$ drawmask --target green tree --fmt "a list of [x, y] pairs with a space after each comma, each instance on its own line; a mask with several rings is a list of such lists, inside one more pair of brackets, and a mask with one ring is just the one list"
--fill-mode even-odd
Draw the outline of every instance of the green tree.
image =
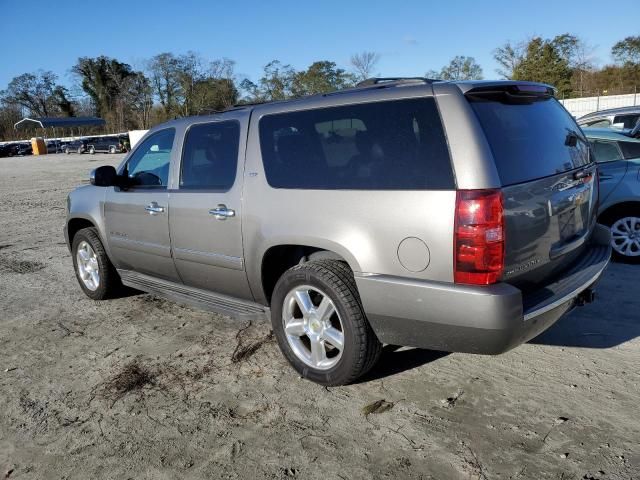
[[463, 56], [455, 56], [448, 65], [444, 66], [439, 72], [432, 70], [426, 73], [427, 78], [436, 78], [444, 80], [481, 80], [483, 77], [482, 67], [477, 63], [473, 57]]
[[178, 106], [178, 99], [180, 86], [179, 69], [179, 60], [173, 53], [165, 52], [152, 57], [148, 64], [148, 68], [154, 92], [160, 103], [165, 113], [165, 118], [169, 118], [176, 113]]
[[587, 78], [595, 69], [592, 59], [593, 48], [588, 45], [580, 38], [571, 34], [565, 33], [552, 38], [551, 43], [562, 58], [565, 59], [572, 73], [571, 80], [572, 90], [582, 96], [587, 89]]
[[58, 85], [53, 90], [52, 95], [52, 99], [54, 103], [58, 108], [60, 112], [63, 116], [70, 117], [75, 116], [75, 109], [72, 102], [69, 98], [69, 93], [66, 87]]
[[82, 90], [91, 99], [97, 115], [105, 119], [111, 128], [119, 130], [124, 130], [131, 127], [140, 127], [140, 123], [135, 121], [135, 116], [132, 112], [132, 106], [145, 102], [148, 95], [148, 89], [146, 83], [142, 78], [145, 74], [133, 70], [131, 66], [109, 57], [102, 56], [94, 58], [81, 57], [71, 71], [79, 78]]
[[334, 62], [326, 61], [318, 61], [311, 64], [307, 70], [297, 72], [293, 77], [291, 85], [291, 92], [294, 97], [331, 92], [353, 86], [355, 82], [355, 77], [343, 69], [337, 67]]
[[501, 67], [497, 69], [497, 73], [506, 79], [512, 79], [515, 71], [518, 66], [522, 61], [524, 57], [525, 44], [515, 44], [508, 42], [502, 46], [495, 49], [493, 53], [494, 58]]
[[263, 75], [256, 84], [248, 79], [244, 79], [241, 83], [241, 89], [246, 93], [245, 100], [251, 102], [258, 102], [284, 100], [292, 97], [292, 87], [293, 79], [296, 74], [295, 70], [289, 65], [285, 65], [277, 60], [273, 60], [263, 67]]
[[[6, 89], [0, 93], [3, 103], [26, 109], [29, 115], [40, 117], [45, 117], [60, 113], [60, 106], [58, 100], [61, 100], [60, 94], [64, 94], [65, 90], [58, 87], [56, 83], [57, 77], [53, 72], [47, 71], [40, 71], [35, 73], [26, 73], [13, 78]], [[66, 101], [66, 96], [62, 99]]]
[[640, 36], [630, 36], [618, 42], [612, 47], [611, 54], [617, 63], [625, 65], [629, 64], [634, 65], [640, 65]]

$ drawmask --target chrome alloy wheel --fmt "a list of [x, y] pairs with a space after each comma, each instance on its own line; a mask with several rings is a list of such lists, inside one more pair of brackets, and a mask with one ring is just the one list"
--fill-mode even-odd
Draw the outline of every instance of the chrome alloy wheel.
[[285, 296], [282, 317], [283, 325], [288, 344], [299, 359], [309, 366], [319, 370], [326, 370], [335, 366], [340, 360], [344, 347], [344, 328], [339, 315], [333, 303], [327, 294], [314, 287], [303, 285], [293, 289]]
[[77, 248], [76, 259], [78, 274], [86, 288], [92, 291], [97, 290], [100, 284], [100, 279], [99, 266], [96, 254], [90, 244], [84, 240], [79, 243]]
[[636, 257], [640, 256], [640, 218], [636, 217], [625, 217], [618, 220], [611, 226], [612, 240], [611, 244], [613, 249], [622, 256], [629, 257]]

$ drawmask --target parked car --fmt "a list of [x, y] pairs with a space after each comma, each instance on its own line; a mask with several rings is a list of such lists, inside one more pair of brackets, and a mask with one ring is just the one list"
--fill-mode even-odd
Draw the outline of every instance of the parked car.
[[67, 143], [63, 148], [65, 154], [76, 153], [81, 154], [87, 152], [87, 139], [78, 139]]
[[633, 263], [640, 263], [640, 139], [632, 137], [627, 133], [606, 129], [585, 128], [584, 132], [589, 140], [595, 159], [599, 166], [600, 192], [599, 222], [611, 227], [613, 254], [618, 259]]
[[119, 136], [109, 136], [107, 137], [92, 137], [87, 139], [87, 149], [88, 153], [93, 154], [97, 152], [112, 153], [112, 154], [121, 152], [121, 144]]
[[615, 127], [623, 129], [633, 129], [638, 123], [640, 119], [640, 106], [635, 106], [631, 107], [626, 107], [603, 110], [588, 114], [578, 119], [578, 124], [582, 127], [604, 128]]
[[546, 85], [523, 82], [434, 82], [424, 79], [375, 79], [357, 88], [285, 102], [239, 107], [216, 115], [174, 120], [151, 129], [117, 167], [103, 166], [93, 171], [90, 184], [70, 193], [65, 234], [81, 289], [95, 301], [116, 295], [121, 284], [244, 319], [270, 316], [277, 341], [289, 363], [303, 376], [326, 386], [354, 382], [377, 362], [383, 343], [449, 351], [490, 354], [502, 353], [538, 335], [574, 307], [593, 301], [595, 284], [608, 263], [611, 252], [609, 229], [596, 223], [598, 193], [595, 170], [583, 132]]
[[11, 157], [17, 154], [17, 144], [13, 143], [8, 143], [0, 145], [0, 157]]
[[21, 156], [32, 155], [33, 153], [33, 149], [31, 143], [27, 142], [21, 142], [16, 144], [15, 152], [16, 155]]
[[57, 140], [47, 141], [47, 152], [48, 154], [61, 153], [63, 152], [63, 147], [61, 142]]

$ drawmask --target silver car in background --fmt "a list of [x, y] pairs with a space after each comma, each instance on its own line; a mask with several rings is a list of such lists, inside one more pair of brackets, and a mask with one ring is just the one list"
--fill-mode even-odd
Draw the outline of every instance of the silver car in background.
[[640, 263], [640, 138], [633, 137], [630, 132], [613, 129], [584, 128], [584, 132], [590, 142], [594, 156], [599, 168], [600, 201], [599, 206], [599, 222], [611, 228], [613, 254], [616, 259], [630, 263]]
[[435, 82], [424, 79], [372, 79], [360, 87], [296, 100], [238, 107], [215, 115], [178, 119], [152, 128], [116, 169], [108, 166], [94, 170], [90, 184], [69, 194], [67, 222], [64, 231], [80, 286], [89, 297], [98, 300], [118, 295], [120, 284], [244, 319], [270, 317], [278, 343], [289, 362], [303, 376], [326, 386], [354, 382], [375, 365], [383, 343], [459, 352], [499, 354], [533, 338], [574, 307], [593, 301], [595, 284], [607, 265], [611, 253], [609, 230], [597, 224], [598, 185], [587, 142], [576, 122], [556, 100], [551, 86], [526, 82]]
[[587, 114], [581, 117], [577, 121], [581, 127], [606, 128], [633, 129], [640, 121], [640, 106], [631, 106], [602, 110]]

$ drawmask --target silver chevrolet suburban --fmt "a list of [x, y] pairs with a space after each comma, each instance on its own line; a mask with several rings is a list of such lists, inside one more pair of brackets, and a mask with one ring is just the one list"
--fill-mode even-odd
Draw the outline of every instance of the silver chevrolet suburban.
[[370, 79], [356, 88], [289, 101], [241, 106], [214, 115], [178, 119], [152, 128], [116, 168], [104, 166], [93, 171], [90, 184], [74, 190], [68, 197], [68, 215], [64, 231], [80, 286], [90, 298], [98, 300], [116, 296], [122, 285], [244, 319], [271, 317], [274, 333], [286, 358], [301, 375], [326, 386], [354, 382], [376, 363], [383, 343], [457, 352], [499, 354], [533, 338], [574, 307], [593, 301], [594, 285], [610, 260], [609, 231], [596, 223], [598, 196], [597, 171], [583, 133], [547, 85], [516, 81], [444, 82], [415, 79]]

